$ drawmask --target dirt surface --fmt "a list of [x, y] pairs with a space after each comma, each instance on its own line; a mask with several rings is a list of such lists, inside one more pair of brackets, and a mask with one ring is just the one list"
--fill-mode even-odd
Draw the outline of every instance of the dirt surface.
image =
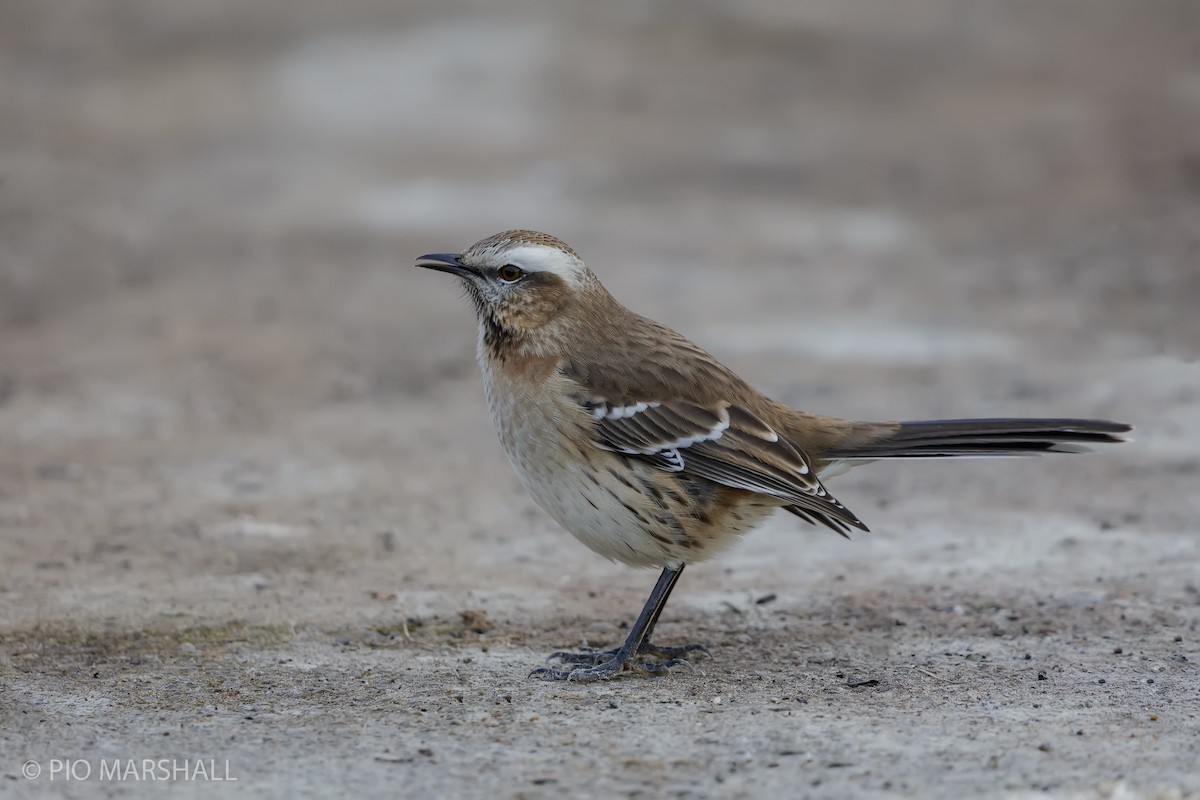
[[[1200, 369], [1200, 6], [1190, 0], [657, 3], [454, 3], [61, 1], [0, 4], [0, 797], [157, 796], [141, 759], [164, 760], [195, 778], [172, 783], [175, 796], [655, 797], [1193, 797], [1200, 791]], [[553, 649], [620, 641], [656, 576], [603, 562], [553, 525], [521, 491], [494, 438], [473, 359], [473, 321], [448, 279], [408, 267], [414, 254], [450, 250], [516, 225], [546, 230], [574, 244], [620, 299], [692, 336], [763, 390], [800, 408], [861, 418], [1015, 415], [1093, 415], [1136, 423], [1136, 441], [1096, 455], [1013, 461], [871, 466], [835, 480], [836, 494], [874, 529], [850, 542], [780, 516], [716, 562], [689, 566], [662, 621], [662, 643], [707, 642], [713, 657], [664, 677], [627, 676], [599, 685], [541, 684], [525, 677]]]

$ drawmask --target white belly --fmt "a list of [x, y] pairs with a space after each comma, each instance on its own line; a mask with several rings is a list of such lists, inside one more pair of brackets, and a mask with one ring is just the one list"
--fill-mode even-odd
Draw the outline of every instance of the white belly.
[[[629, 478], [634, 487], [613, 477], [608, 468], [620, 466], [617, 456], [581, 438], [581, 432], [592, 420], [585, 410], [566, 400], [561, 404], [538, 402], [530, 393], [503, 381], [497, 374], [486, 382], [489, 408], [503, 447], [520, 480], [535, 502], [565, 529], [592, 550], [608, 558], [638, 566], [661, 566], [681, 563], [669, 547], [649, 533], [645, 522], [631, 508], [649, 514], [647, 497], [636, 486], [637, 478]], [[538, 400], [557, 395], [537, 391]]]

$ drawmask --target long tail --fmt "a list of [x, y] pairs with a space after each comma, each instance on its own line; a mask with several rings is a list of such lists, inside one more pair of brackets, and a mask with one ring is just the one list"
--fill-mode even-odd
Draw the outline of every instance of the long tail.
[[910, 421], [896, 423], [868, 424], [865, 436], [854, 436], [827, 449], [822, 455], [828, 461], [900, 458], [982, 457], [1025, 456], [1048, 452], [1082, 453], [1091, 451], [1088, 445], [1126, 442], [1121, 435], [1133, 429], [1127, 424], [1101, 420], [1067, 419], [1016, 419], [974, 419]]

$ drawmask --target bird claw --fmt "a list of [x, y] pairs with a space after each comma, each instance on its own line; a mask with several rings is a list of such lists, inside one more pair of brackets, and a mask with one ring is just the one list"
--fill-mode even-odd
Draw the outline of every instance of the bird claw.
[[577, 652], [567, 651], [558, 651], [550, 654], [547, 658], [546, 662], [557, 662], [563, 664], [595, 666], [616, 658], [619, 652], [617, 648], [605, 650], [593, 649], [588, 648]]
[[679, 666], [693, 667], [689, 662], [681, 658], [675, 658], [665, 661], [621, 661], [615, 657], [601, 663], [576, 666], [572, 669], [560, 670], [549, 668], [534, 669], [527, 677], [536, 679], [558, 681], [591, 682], [610, 679], [623, 671], [633, 671], [651, 674], [664, 674]]
[[693, 655], [700, 655], [710, 659], [711, 651], [704, 645], [696, 643], [691, 643], [680, 646], [660, 646], [647, 642], [638, 649], [638, 655], [649, 655], [659, 659], [679, 661], [686, 664]]
[[574, 681], [588, 682], [608, 679], [623, 671], [633, 671], [651, 674], [662, 674], [680, 666], [693, 667], [688, 658], [698, 655], [710, 657], [711, 653], [704, 645], [691, 644], [675, 647], [662, 647], [646, 642], [636, 652], [637, 660], [623, 655], [620, 648], [601, 650], [586, 649], [578, 652], [558, 651], [548, 656], [547, 661], [565, 665], [567, 669], [556, 669], [551, 667], [539, 668], [530, 673], [529, 677], [547, 680]]
[[[659, 646], [647, 641], [638, 648], [636, 655], [662, 660], [679, 660], [686, 661], [696, 655], [711, 657], [711, 653], [707, 647], [701, 644], [692, 643], [681, 646]], [[563, 651], [554, 652], [547, 657], [548, 662], [558, 662], [564, 664], [591, 665], [596, 666], [618, 657], [620, 649], [614, 648], [605, 650], [587, 649], [575, 652]]]
[[553, 681], [568, 681], [591, 682], [609, 679], [624, 669], [625, 665], [618, 663], [614, 660], [603, 664], [591, 666], [580, 666], [567, 670], [559, 670], [551, 668], [538, 668], [529, 673], [529, 678]]

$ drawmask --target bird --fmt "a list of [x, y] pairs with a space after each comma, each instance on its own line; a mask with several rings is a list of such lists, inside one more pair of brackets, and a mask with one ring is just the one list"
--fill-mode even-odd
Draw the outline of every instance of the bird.
[[624, 642], [618, 648], [554, 652], [530, 678], [595, 682], [627, 672], [660, 674], [709, 654], [704, 645], [660, 646], [651, 641], [655, 626], [686, 565], [715, 557], [779, 509], [845, 536], [868, 527], [827, 489], [823, 480], [850, 467], [875, 461], [1088, 452], [1088, 445], [1122, 442], [1131, 425], [1103, 420], [1059, 418], [955, 419], [875, 422], [844, 419], [796, 410], [759, 392], [704, 349], [673, 330], [619, 304], [574, 249], [551, 235], [529, 230], [508, 230], [485, 238], [459, 253], [431, 253], [416, 258], [416, 266], [457, 276], [477, 315], [477, 356], [489, 409], [503, 449], [523, 486], [545, 512], [589, 549], [616, 562], [661, 569], [659, 578]]

